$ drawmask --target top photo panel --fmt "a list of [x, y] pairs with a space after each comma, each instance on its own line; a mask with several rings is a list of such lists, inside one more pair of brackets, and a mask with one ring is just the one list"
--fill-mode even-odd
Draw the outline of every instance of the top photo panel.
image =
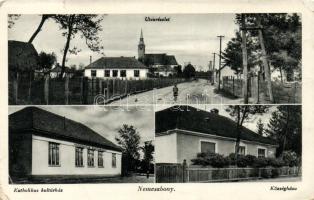
[[225, 13], [218, 14], [210, 13], [208, 14], [105, 14], [101, 15], [73, 14], [40, 14], [29, 15], [13, 14], [8, 15], [8, 69], [9, 105], [129, 105], [178, 104], [302, 104], [302, 26], [301, 13]]

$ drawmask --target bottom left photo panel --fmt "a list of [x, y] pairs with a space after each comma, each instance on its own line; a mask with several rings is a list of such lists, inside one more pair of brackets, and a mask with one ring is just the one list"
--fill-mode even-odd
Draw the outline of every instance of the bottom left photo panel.
[[138, 107], [129, 107], [117, 106], [113, 107], [101, 106], [10, 106], [9, 109], [9, 178], [9, 184], [41, 184], [45, 183], [49, 184], [80, 183], [151, 183], [155, 182], [154, 135], [154, 114], [153, 107], [148, 106]]

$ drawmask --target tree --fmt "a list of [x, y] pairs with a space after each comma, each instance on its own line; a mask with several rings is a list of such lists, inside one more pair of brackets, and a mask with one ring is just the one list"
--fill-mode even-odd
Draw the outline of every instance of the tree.
[[228, 106], [226, 110], [229, 114], [229, 115], [235, 119], [236, 123], [236, 129], [235, 131], [237, 136], [236, 140], [235, 157], [235, 161], [237, 165], [237, 158], [239, 153], [239, 149], [241, 138], [242, 130], [244, 121], [251, 119], [251, 117], [255, 115], [256, 114], [262, 114], [268, 111], [268, 106], [260, 105], [242, 105], [244, 106], [236, 105], [231, 105], [233, 106]]
[[15, 21], [19, 19], [21, 15], [17, 14], [9, 14], [8, 17], [8, 27], [9, 29], [13, 27], [15, 23]]
[[175, 65], [174, 69], [176, 73], [177, 77], [182, 77], [182, 72], [183, 74], [182, 70], [182, 66], [180, 65], [176, 66]]
[[277, 110], [273, 112], [270, 120], [267, 126], [266, 132], [268, 135], [268, 137], [278, 142], [279, 146], [277, 150], [277, 156], [281, 157], [283, 152], [290, 150], [296, 152], [300, 156], [302, 153], [302, 121], [301, 106], [297, 105], [289, 106], [283, 105], [277, 107]]
[[260, 118], [257, 122], [257, 134], [261, 135], [262, 137], [264, 133], [264, 124], [263, 124], [261, 119]]
[[123, 157], [125, 158], [124, 160], [126, 161], [125, 165], [127, 172], [129, 172], [134, 170], [136, 166], [135, 165], [136, 162], [139, 158], [140, 154], [139, 155], [140, 145], [140, 138], [141, 140], [139, 133], [136, 129], [136, 128], [131, 125], [122, 124], [124, 125], [118, 130], [119, 135], [120, 136], [115, 138], [115, 139], [122, 148]]
[[103, 19], [101, 16], [97, 15], [73, 14], [70, 15], [57, 15], [55, 18], [56, 22], [60, 25], [60, 29], [63, 30], [62, 36], [66, 37], [66, 41], [65, 46], [63, 50], [63, 56], [61, 65], [62, 69], [60, 75], [61, 78], [64, 74], [65, 68], [65, 64], [68, 52], [74, 54], [76, 54], [81, 51], [81, 50], [76, 47], [70, 48], [70, 42], [76, 35], [80, 33], [81, 38], [84, 39], [86, 44], [89, 49], [93, 51], [98, 52], [104, 48], [100, 44], [100, 39], [97, 33], [102, 30], [101, 24], [100, 24]]
[[195, 71], [196, 71], [193, 65], [189, 63], [190, 64], [186, 65], [183, 71], [183, 76], [188, 79], [189, 78], [191, 78], [195, 76]]
[[56, 62], [57, 59], [55, 53], [50, 53], [40, 52], [39, 57], [39, 65], [43, 70], [44, 72], [49, 71]]
[[41, 30], [45, 22], [50, 18], [55, 18], [56, 16], [54, 15], [50, 15], [44, 14], [42, 15], [41, 16], [41, 20], [37, 28], [33, 34], [32, 35], [28, 42], [28, 43], [32, 43], [33, 41]]
[[142, 152], [143, 150], [144, 156], [143, 161], [144, 161], [146, 168], [145, 172], [146, 171], [149, 171], [150, 165], [153, 159], [154, 148], [154, 144], [153, 146], [152, 141], [149, 141], [145, 142], [145, 143], [143, 147], [141, 147]]

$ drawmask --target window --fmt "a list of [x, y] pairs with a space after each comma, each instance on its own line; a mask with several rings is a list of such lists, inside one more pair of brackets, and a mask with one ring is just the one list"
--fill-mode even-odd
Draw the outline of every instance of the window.
[[[245, 155], [245, 146], [239, 146], [239, 155]], [[236, 151], [236, 146], [235, 148], [235, 153]]]
[[94, 150], [92, 149], [88, 149], [88, 166], [90, 167], [94, 167]]
[[266, 156], [266, 150], [261, 148], [258, 148], [258, 158], [265, 158]]
[[114, 153], [112, 153], [112, 168], [116, 168], [116, 154]]
[[117, 77], [118, 75], [118, 70], [113, 70], [112, 72], [113, 74], [112, 75], [113, 77]]
[[97, 72], [95, 71], [97, 70], [91, 70], [91, 77], [96, 77]]
[[83, 148], [79, 147], [76, 147], [75, 150], [75, 166], [78, 167], [83, 167]]
[[98, 167], [104, 167], [103, 158], [103, 152], [102, 151], [98, 151]]
[[126, 77], [126, 70], [120, 70], [120, 77]]
[[59, 158], [59, 144], [55, 143], [49, 142], [49, 166], [58, 166], [60, 165]]
[[138, 70], [134, 70], [134, 77], [139, 77], [140, 71]]
[[216, 153], [216, 144], [212, 142], [202, 141], [201, 142], [201, 152], [204, 153], [208, 153], [208, 152], [212, 153]]
[[104, 74], [106, 78], [107, 77], [110, 77], [110, 70], [105, 70]]

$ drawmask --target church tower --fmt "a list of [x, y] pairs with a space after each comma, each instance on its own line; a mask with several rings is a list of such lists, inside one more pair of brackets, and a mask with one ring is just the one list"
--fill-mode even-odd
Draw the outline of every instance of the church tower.
[[138, 49], [138, 60], [143, 61], [145, 53], [145, 47], [143, 35], [142, 29], [141, 28], [140, 42], [139, 40]]

